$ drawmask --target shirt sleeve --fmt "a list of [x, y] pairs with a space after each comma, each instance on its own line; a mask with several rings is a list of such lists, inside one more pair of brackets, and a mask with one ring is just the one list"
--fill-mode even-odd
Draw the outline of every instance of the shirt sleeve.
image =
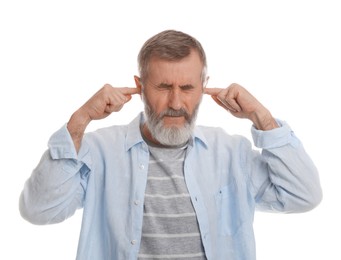
[[78, 156], [73, 144], [72, 139], [67, 129], [66, 124], [52, 135], [48, 143], [49, 149], [43, 154], [39, 163], [25, 184], [19, 200], [19, 207], [21, 215], [27, 220], [34, 224], [47, 224], [60, 222], [73, 215], [76, 210], [82, 207], [87, 183], [87, 179], [89, 168], [86, 163], [87, 152], [83, 150]]
[[50, 139], [48, 143], [49, 150], [52, 158], [55, 159], [77, 159], [78, 156], [71, 137], [67, 129], [67, 125], [65, 123], [61, 129], [53, 134]]
[[253, 126], [251, 131], [255, 146], [261, 149], [261, 156], [254, 153], [249, 157], [251, 167], [250, 172], [250, 177], [256, 201], [256, 209], [264, 211], [276, 211], [289, 213], [294, 212], [304, 212], [310, 210], [318, 205], [322, 198], [322, 190], [320, 184], [318, 170], [304, 148], [300, 141], [286, 122], [277, 120], [280, 127], [267, 131], [258, 130]]
[[263, 149], [269, 149], [286, 145], [290, 143], [292, 145], [298, 145], [299, 141], [299, 140], [294, 134], [289, 125], [284, 121], [279, 120], [277, 119], [276, 121], [279, 126], [280, 127], [270, 130], [264, 131], [256, 129], [255, 126], [252, 126], [251, 131], [254, 143], [256, 147]]

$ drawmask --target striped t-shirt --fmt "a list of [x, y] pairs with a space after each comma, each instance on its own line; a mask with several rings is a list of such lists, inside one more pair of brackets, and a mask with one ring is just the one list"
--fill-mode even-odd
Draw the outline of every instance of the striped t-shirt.
[[142, 236], [140, 249], [138, 257], [140, 260], [149, 259], [161, 259], [202, 260], [206, 259], [203, 248], [200, 233], [196, 216], [185, 182], [183, 169], [186, 152], [186, 147], [170, 148], [150, 146], [149, 145], [150, 154], [149, 169], [148, 174], [147, 185], [145, 193], [144, 212]]

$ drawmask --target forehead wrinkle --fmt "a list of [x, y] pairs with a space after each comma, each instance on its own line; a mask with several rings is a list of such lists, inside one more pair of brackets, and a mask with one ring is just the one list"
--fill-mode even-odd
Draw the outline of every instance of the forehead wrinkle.
[[[148, 76], [149, 80], [152, 78], [156, 79], [157, 77], [160, 83], [170, 84], [175, 85], [175, 83], [179, 83], [178, 85], [189, 85], [189, 84], [193, 85], [193, 80], [196, 81], [196, 77], [198, 77], [199, 81], [202, 81], [203, 73], [203, 66], [202, 61], [196, 59], [200, 58], [192, 54], [180, 60], [172, 61], [162, 59], [154, 57], [150, 60], [148, 68], [149, 74]], [[176, 82], [173, 81], [174, 77], [176, 78]]]

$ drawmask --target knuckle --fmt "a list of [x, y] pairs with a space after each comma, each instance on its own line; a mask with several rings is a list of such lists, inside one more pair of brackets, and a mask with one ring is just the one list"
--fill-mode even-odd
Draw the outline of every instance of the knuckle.
[[103, 89], [108, 90], [112, 88], [112, 86], [111, 85], [107, 83], [107, 85], [106, 83], [103, 87]]

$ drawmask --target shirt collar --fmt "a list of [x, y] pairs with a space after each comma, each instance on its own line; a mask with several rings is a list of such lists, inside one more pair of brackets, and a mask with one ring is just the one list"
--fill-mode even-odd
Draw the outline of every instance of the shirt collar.
[[137, 117], [135, 117], [131, 123], [129, 123], [127, 127], [128, 127], [127, 132], [125, 143], [125, 150], [127, 151], [137, 144], [140, 143], [145, 143], [141, 134], [140, 127], [140, 125], [144, 122], [144, 118], [143, 113], [142, 111]]

